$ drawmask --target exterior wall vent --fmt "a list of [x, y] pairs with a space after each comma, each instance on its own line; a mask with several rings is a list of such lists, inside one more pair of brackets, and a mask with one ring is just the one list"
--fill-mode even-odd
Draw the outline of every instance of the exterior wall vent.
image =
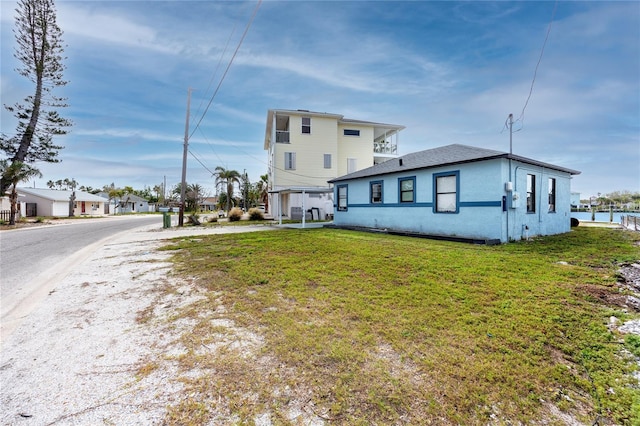
[[401, 157], [399, 160], [399, 166], [403, 166], [403, 160]]

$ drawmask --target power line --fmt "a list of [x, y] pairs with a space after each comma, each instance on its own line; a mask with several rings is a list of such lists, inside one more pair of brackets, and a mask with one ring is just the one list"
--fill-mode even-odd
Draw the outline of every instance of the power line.
[[524, 119], [524, 114], [527, 106], [532, 95], [533, 90], [539, 66], [541, 62], [548, 39], [557, 9], [558, 1], [556, 0], [554, 6], [551, 18], [549, 23], [543, 44], [534, 72], [530, 88], [530, 90], [520, 115], [516, 121], [520, 121], [522, 126]]
[[[208, 93], [219, 70], [223, 59], [226, 54], [229, 44], [237, 27], [235, 25], [230, 34], [229, 38], [228, 38], [222, 53], [214, 71], [204, 94]], [[199, 105], [194, 116], [198, 116], [205, 100], [201, 100]]]
[[221, 78], [204, 111], [197, 123], [189, 138], [193, 135], [200, 125], [219, 90], [234, 60], [249, 30], [261, 4], [263, 0], [259, 0], [241, 38]]

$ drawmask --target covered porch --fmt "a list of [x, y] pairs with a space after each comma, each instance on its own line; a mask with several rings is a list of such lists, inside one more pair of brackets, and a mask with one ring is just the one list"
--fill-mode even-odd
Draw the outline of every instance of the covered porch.
[[[283, 210], [283, 206], [291, 210], [292, 213], [287, 216], [291, 219], [298, 218], [293, 214], [299, 209], [302, 229], [306, 227], [306, 218], [308, 210], [318, 210], [318, 219], [323, 219], [329, 215], [333, 215], [333, 202], [330, 198], [333, 193], [333, 187], [289, 187], [287, 188], [282, 188], [269, 191], [270, 194], [277, 199], [277, 210], [275, 215], [278, 220], [278, 224], [282, 226]], [[290, 206], [290, 197], [293, 193], [301, 195], [301, 206]], [[318, 206], [319, 202], [315, 203], [311, 203], [307, 200], [308, 196], [314, 196], [314, 195], [324, 199], [322, 207]], [[311, 217], [313, 220], [313, 212]], [[322, 218], [320, 216], [322, 211]]]

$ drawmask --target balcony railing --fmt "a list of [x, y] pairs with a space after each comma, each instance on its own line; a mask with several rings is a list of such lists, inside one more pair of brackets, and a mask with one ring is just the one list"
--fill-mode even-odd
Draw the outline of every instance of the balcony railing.
[[289, 131], [276, 130], [276, 143], [290, 143], [290, 138]]
[[374, 141], [374, 153], [379, 154], [390, 154], [394, 155], [397, 154], [397, 144], [394, 142], [386, 140], [380, 141]]

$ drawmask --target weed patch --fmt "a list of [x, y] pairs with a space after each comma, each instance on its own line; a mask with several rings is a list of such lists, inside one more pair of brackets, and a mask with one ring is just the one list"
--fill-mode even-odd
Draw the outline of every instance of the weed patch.
[[[598, 418], [621, 424], [630, 423], [640, 398], [628, 358], [620, 357], [621, 340], [606, 327], [613, 299], [617, 264], [640, 260], [637, 234], [608, 229], [578, 228], [568, 234], [492, 247], [336, 230], [291, 230], [201, 237], [198, 241], [177, 241], [171, 247], [176, 272], [189, 275], [210, 297], [180, 311], [178, 317], [191, 319], [195, 325], [180, 338], [185, 350], [178, 360], [184, 374], [183, 382], [189, 398], [169, 409], [167, 424], [196, 424], [214, 421], [221, 414], [237, 423], [251, 423], [266, 416], [275, 424], [326, 420], [333, 424], [415, 424], [562, 423], [561, 419], [590, 424]], [[628, 337], [625, 345], [634, 351], [640, 344]]]

